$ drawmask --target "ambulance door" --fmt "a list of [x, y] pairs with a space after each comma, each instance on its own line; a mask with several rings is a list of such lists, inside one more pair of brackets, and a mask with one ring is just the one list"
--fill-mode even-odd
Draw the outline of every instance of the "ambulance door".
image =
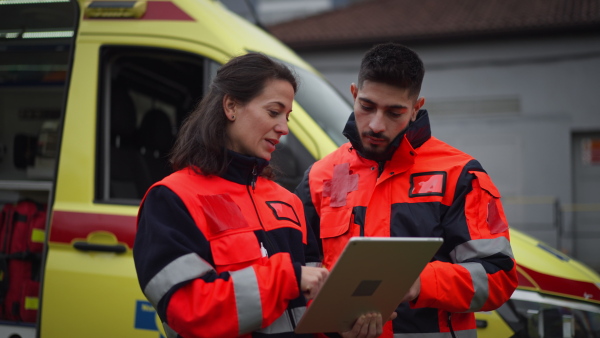
[[[40, 300], [39, 295], [45, 249], [47, 211], [51, 210], [52, 206], [56, 167], [59, 151], [58, 147], [68, 81], [69, 66], [78, 8], [67, 0], [50, 1], [0, 1], [0, 208], [2, 212], [0, 222], [0, 337], [35, 337], [37, 333]], [[28, 227], [35, 223], [34, 229]]]
[[216, 63], [198, 55], [173, 49], [108, 43], [113, 37], [78, 36], [67, 105], [56, 189], [56, 198], [49, 236], [42, 305], [41, 337], [159, 337], [161, 328], [155, 312], [142, 293], [137, 280], [132, 253], [136, 229], [136, 216], [140, 201], [149, 186], [171, 172], [166, 155], [174, 140], [179, 124], [202, 96], [212, 69], [216, 68]]

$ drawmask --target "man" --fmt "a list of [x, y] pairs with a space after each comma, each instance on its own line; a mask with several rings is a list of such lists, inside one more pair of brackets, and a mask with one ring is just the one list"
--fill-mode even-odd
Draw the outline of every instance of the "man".
[[500, 194], [488, 175], [474, 158], [431, 136], [427, 110], [420, 110], [426, 100], [419, 96], [424, 73], [423, 63], [415, 52], [399, 44], [389, 43], [376, 46], [367, 52], [362, 61], [357, 84], [350, 85], [355, 107], [344, 129], [344, 134], [350, 141], [308, 169], [295, 193], [303, 200], [308, 225], [320, 240], [324, 266], [331, 269], [351, 236], [443, 237], [444, 243], [397, 308], [397, 317], [383, 326], [383, 337], [395, 337], [476, 337], [476, 328], [473, 311], [492, 311], [509, 299], [517, 284], [516, 267], [509, 241], [509, 229], [500, 200]]

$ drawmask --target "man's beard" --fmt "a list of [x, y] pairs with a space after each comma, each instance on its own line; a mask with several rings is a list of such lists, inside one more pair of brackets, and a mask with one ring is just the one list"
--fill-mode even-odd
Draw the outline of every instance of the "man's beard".
[[363, 147], [362, 153], [363, 157], [379, 162], [388, 160], [390, 156], [389, 151], [389, 138], [380, 133], [375, 133], [372, 131], [368, 131], [361, 133], [364, 138], [371, 137], [383, 140], [387, 142], [385, 145], [373, 145], [367, 142], [366, 145], [363, 138]]

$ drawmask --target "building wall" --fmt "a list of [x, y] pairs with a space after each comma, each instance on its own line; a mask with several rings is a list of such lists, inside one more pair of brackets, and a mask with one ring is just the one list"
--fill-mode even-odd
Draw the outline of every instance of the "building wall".
[[[574, 160], [574, 137], [583, 132], [600, 137], [600, 36], [573, 36], [452, 43], [431, 45], [408, 45], [420, 54], [425, 64], [426, 74], [421, 93], [426, 99], [425, 108], [430, 111], [433, 135], [476, 157], [490, 174], [502, 194], [507, 215], [512, 226], [532, 235], [600, 270], [600, 246], [591, 244], [600, 240], [600, 194], [588, 193], [582, 196], [575, 191], [580, 185], [600, 184], [600, 165], [595, 166], [596, 177], [583, 179], [573, 174]], [[367, 48], [298, 53], [318, 70], [343, 94], [351, 100], [349, 87], [356, 79], [359, 63]], [[575, 224], [581, 213], [585, 213], [586, 224]], [[584, 203], [587, 211], [579, 210]]]

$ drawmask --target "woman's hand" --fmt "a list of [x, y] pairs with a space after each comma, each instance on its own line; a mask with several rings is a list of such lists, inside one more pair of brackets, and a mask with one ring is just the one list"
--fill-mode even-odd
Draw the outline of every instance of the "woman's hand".
[[319, 291], [326, 279], [329, 273], [327, 269], [323, 268], [302, 266], [301, 279], [301, 283], [300, 287], [302, 291], [307, 299], [313, 299]]

